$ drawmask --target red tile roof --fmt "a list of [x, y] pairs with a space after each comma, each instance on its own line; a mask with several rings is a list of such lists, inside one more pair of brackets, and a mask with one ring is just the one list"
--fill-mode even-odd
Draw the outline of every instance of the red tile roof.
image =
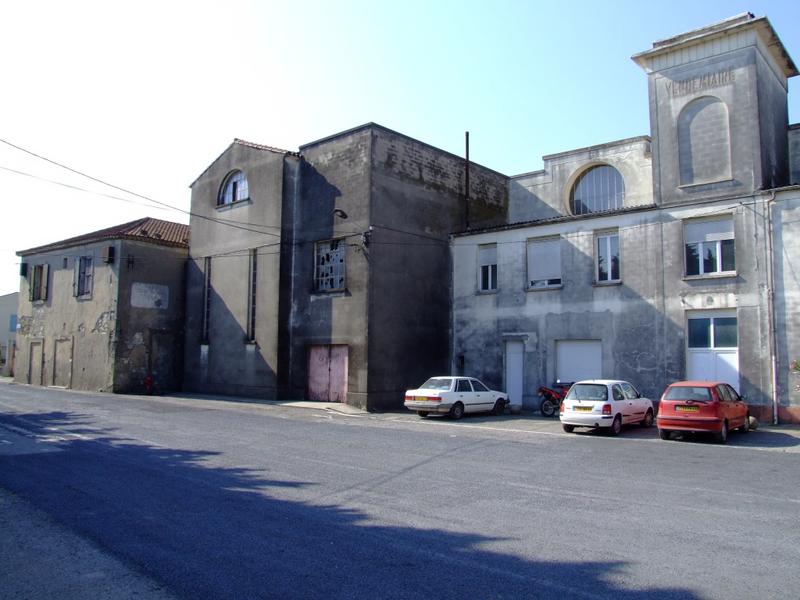
[[159, 245], [188, 248], [190, 230], [188, 225], [146, 217], [141, 219], [37, 247], [16, 252], [18, 256], [23, 256], [110, 239], [124, 239], [140, 241]]

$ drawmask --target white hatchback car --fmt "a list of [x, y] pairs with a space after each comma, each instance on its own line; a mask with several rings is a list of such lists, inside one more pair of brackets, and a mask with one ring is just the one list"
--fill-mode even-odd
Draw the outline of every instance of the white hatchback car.
[[469, 377], [445, 376], [438, 376], [429, 379], [417, 389], [405, 391], [404, 407], [416, 412], [421, 417], [426, 417], [431, 413], [449, 414], [453, 419], [459, 419], [467, 412], [492, 412], [497, 415], [502, 415], [508, 402], [506, 393], [491, 390], [477, 379]]
[[654, 410], [651, 400], [642, 396], [629, 382], [618, 380], [585, 380], [573, 384], [563, 401], [560, 410], [560, 419], [564, 431], [571, 433], [576, 427], [605, 428], [613, 435], [619, 435], [623, 425], [638, 423], [645, 427], [652, 426], [654, 419]]

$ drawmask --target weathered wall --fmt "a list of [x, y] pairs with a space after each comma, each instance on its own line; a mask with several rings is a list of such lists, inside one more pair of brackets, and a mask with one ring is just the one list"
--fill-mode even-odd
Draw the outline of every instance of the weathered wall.
[[[40, 385], [61, 385], [75, 389], [98, 391], [113, 391], [113, 361], [117, 315], [118, 263], [106, 264], [102, 262], [103, 249], [113, 244], [119, 250], [117, 241], [79, 246], [57, 251], [22, 257], [21, 261], [28, 264], [28, 277], [20, 279], [17, 343], [18, 347], [15, 381]], [[81, 256], [92, 256], [94, 265], [92, 292], [91, 297], [77, 299], [73, 294], [74, 262]], [[49, 281], [47, 300], [29, 302], [29, 289], [34, 265], [49, 264]]]
[[[668, 383], [685, 377], [686, 357], [685, 331], [689, 310], [730, 308], [738, 311], [740, 388], [752, 404], [767, 408], [769, 401], [769, 353], [765, 351], [768, 329], [765, 299], [766, 258], [762, 206], [751, 206], [752, 197], [737, 203], [721, 203], [678, 210], [651, 210], [611, 216], [598, 216], [454, 238], [452, 248], [454, 259], [454, 355], [464, 355], [464, 372], [484, 378], [487, 383], [505, 389], [503, 336], [525, 340], [523, 402], [529, 407], [535, 406], [537, 386], [551, 384], [556, 374], [555, 347], [557, 340], [602, 340], [602, 368], [604, 377], [628, 379], [652, 399], [658, 399]], [[683, 220], [701, 215], [734, 214], [737, 275], [696, 278], [683, 277]], [[526, 291], [526, 242], [528, 238], [561, 234], [562, 288]], [[594, 233], [616, 227], [620, 237], [621, 283], [617, 285], [594, 285]], [[484, 243], [498, 243], [498, 293], [477, 293], [477, 245]]]
[[[284, 157], [282, 153], [234, 143], [202, 175], [192, 186], [192, 204], [190, 258], [187, 267], [185, 358], [184, 388], [188, 390], [275, 398], [277, 390], [279, 280]], [[217, 208], [217, 196], [226, 176], [235, 169], [241, 170], [248, 179], [249, 199]], [[250, 249], [258, 249], [256, 343], [247, 341], [247, 324], [249, 253]], [[209, 336], [206, 344], [201, 338], [204, 307], [204, 257], [211, 257], [211, 303]]]
[[122, 240], [119, 261], [118, 327], [114, 376], [114, 392], [146, 393], [145, 378], [150, 375], [153, 381], [153, 391], [157, 393], [181, 389], [183, 360], [184, 280], [188, 250], [184, 248], [177, 248], [127, 240]]
[[[299, 197], [294, 207], [294, 226], [292, 296], [290, 315], [291, 358], [288, 394], [304, 396], [307, 388], [309, 347], [315, 345], [346, 345], [348, 350], [347, 404], [367, 408], [368, 376], [368, 326], [367, 319], [368, 285], [370, 268], [368, 259], [360, 245], [360, 233], [368, 230], [370, 221], [369, 188], [369, 174], [371, 135], [369, 128], [350, 133], [334, 137], [300, 148], [303, 156], [299, 177]], [[346, 287], [344, 291], [314, 292], [314, 242], [345, 238], [347, 244], [346, 257]], [[335, 208], [345, 212], [347, 219], [334, 215]]]
[[593, 166], [604, 164], [614, 167], [622, 176], [625, 187], [624, 208], [653, 204], [650, 140], [646, 137], [639, 137], [544, 157], [545, 168], [540, 171], [519, 175], [509, 180], [509, 223], [525, 222], [563, 216], [571, 214], [569, 204], [571, 191], [577, 178], [585, 171]]
[[[371, 197], [371, 241], [368, 254], [371, 274], [369, 303], [369, 386], [370, 408], [382, 409], [402, 407], [404, 390], [415, 387], [431, 376], [449, 372], [450, 306], [450, 277], [451, 269], [448, 237], [451, 232], [462, 229], [465, 217], [464, 202], [464, 160], [412, 139], [381, 128], [375, 128], [373, 133]], [[491, 225], [505, 222], [507, 211], [507, 177], [471, 163], [470, 168], [470, 226]]]
[[797, 274], [797, 266], [800, 262], [800, 191], [792, 190], [778, 193], [772, 212], [774, 235], [775, 303], [778, 376], [779, 417], [782, 422], [800, 423], [800, 373], [791, 372], [791, 361], [800, 360], [800, 320], [797, 309], [800, 304], [800, 281]]

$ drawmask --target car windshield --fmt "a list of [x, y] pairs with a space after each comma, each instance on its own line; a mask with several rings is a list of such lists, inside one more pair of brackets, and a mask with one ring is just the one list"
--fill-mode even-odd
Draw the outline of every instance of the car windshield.
[[567, 399], [578, 400], [601, 401], [606, 401], [608, 397], [608, 393], [607, 386], [602, 384], [575, 384], [570, 389], [566, 397]]
[[448, 378], [431, 378], [420, 386], [420, 389], [430, 389], [435, 390], [446, 391], [450, 390], [452, 379]]
[[684, 401], [707, 402], [711, 402], [711, 392], [709, 388], [696, 386], [673, 386], [668, 389], [664, 397], [665, 400]]

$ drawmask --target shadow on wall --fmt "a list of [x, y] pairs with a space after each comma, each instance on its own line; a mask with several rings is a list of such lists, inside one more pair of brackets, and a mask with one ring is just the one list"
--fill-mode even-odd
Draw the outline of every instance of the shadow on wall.
[[[494, 540], [475, 531], [459, 533], [402, 526], [375, 525], [368, 513], [331, 503], [315, 504], [283, 499], [291, 488], [314, 487], [314, 481], [288, 481], [265, 476], [265, 472], [217, 466], [225, 460], [218, 453], [151, 446], [114, 436], [113, 430], [95, 428], [87, 416], [64, 412], [1, 416], [1, 420], [50, 437], [52, 426], [84, 437], [70, 436], [58, 444], [60, 451], [0, 457], [0, 484], [155, 580], [181, 598], [467, 598], [485, 593], [494, 598], [562, 598], [572, 596], [625, 599], [699, 598], [686, 588], [626, 589], [619, 583], [629, 565], [620, 561], [571, 561], [526, 560], [486, 549]], [[280, 458], [275, 456], [275, 467], [280, 470]], [[427, 574], [434, 563], [437, 572]]]

